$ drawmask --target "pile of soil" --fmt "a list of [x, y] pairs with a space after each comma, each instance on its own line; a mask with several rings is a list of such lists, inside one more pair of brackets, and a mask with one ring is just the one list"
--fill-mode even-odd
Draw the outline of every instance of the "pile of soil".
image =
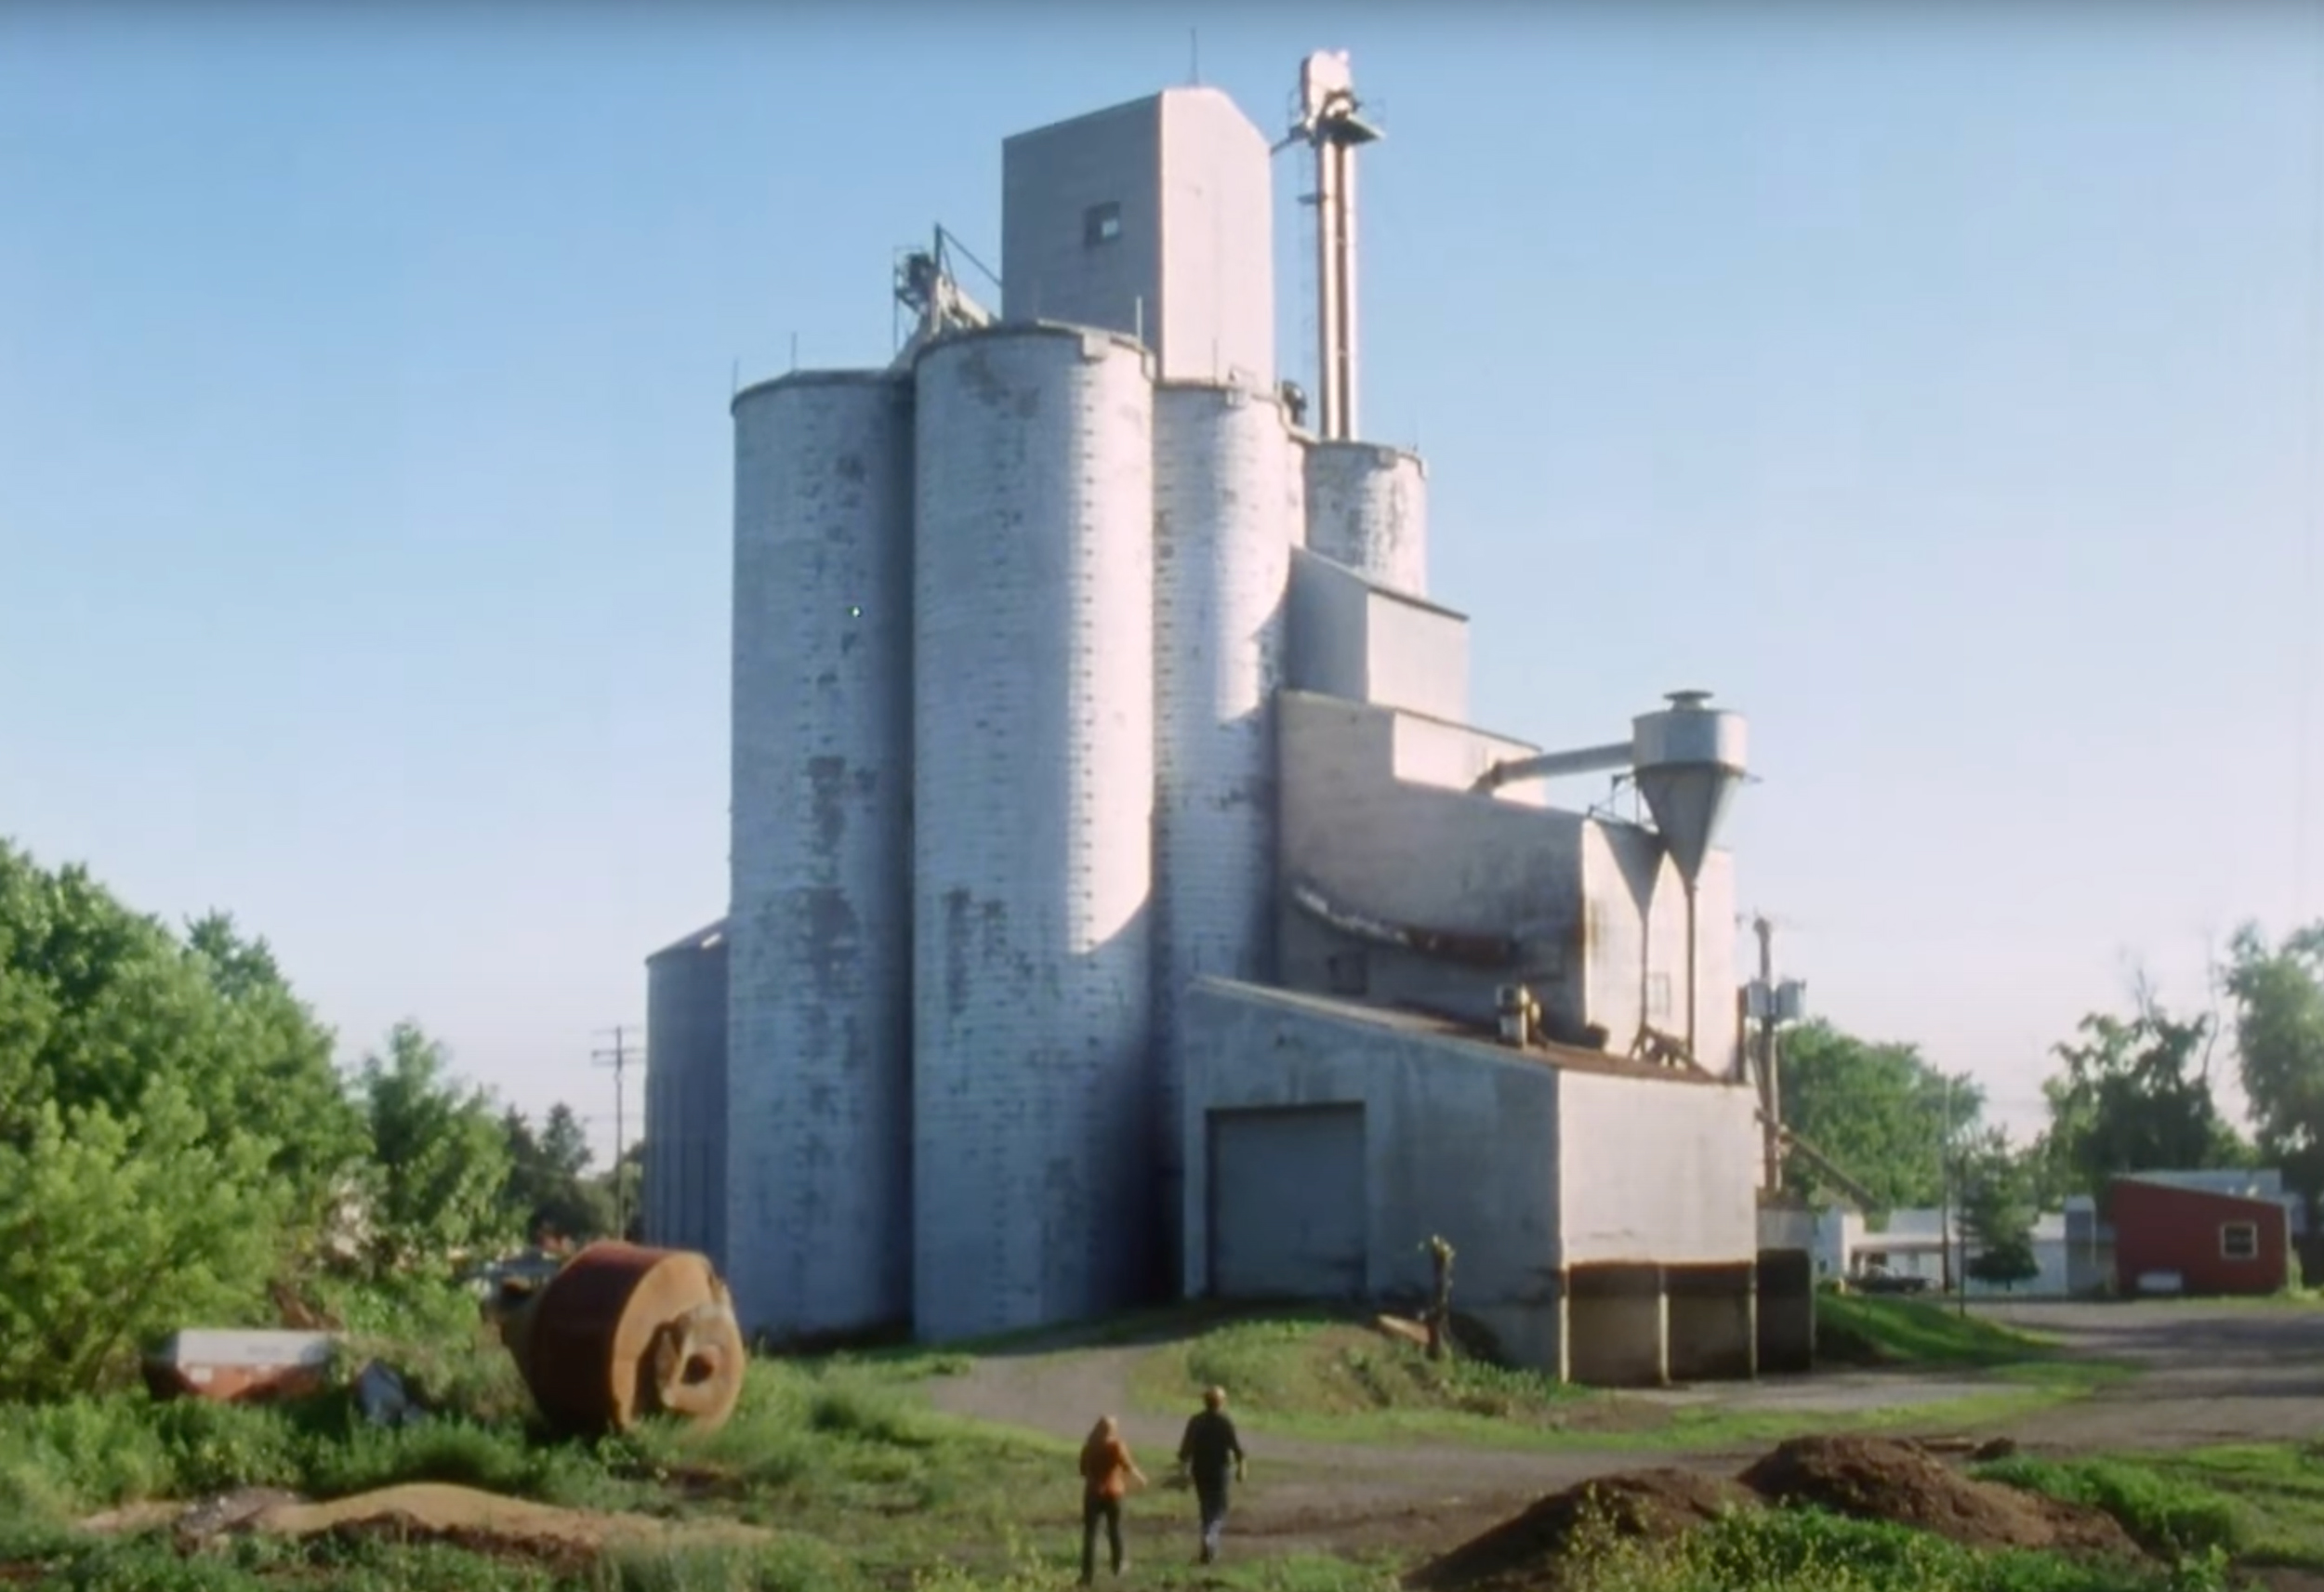
[[[580, 1566], [612, 1547], [670, 1547], [679, 1542], [679, 1527], [653, 1517], [565, 1509], [450, 1485], [413, 1483], [323, 1503], [277, 1503], [254, 1514], [246, 1529], [260, 1534], [296, 1538], [381, 1535], [395, 1541], [444, 1543], [478, 1552], [546, 1561], [554, 1566]], [[693, 1521], [683, 1527], [683, 1540], [691, 1546], [766, 1541], [768, 1533], [738, 1523]]]
[[1600, 1529], [1624, 1538], [1665, 1541], [1711, 1521], [1725, 1510], [1759, 1506], [1760, 1497], [1741, 1483], [1725, 1478], [1680, 1469], [1659, 1468], [1599, 1478], [1539, 1500], [1524, 1512], [1415, 1571], [1404, 1583], [1417, 1592], [1491, 1585], [1523, 1585], [1540, 1580], [1543, 1568], [1554, 1569], [1593, 1515]]
[[1813, 1506], [1839, 1514], [1918, 1528], [1977, 1549], [2026, 1548], [2091, 1559], [2139, 1559], [2143, 1552], [2111, 1516], [2002, 1485], [1974, 1480], [1913, 1443], [1874, 1438], [1829, 1436], [1801, 1438], [1782, 1444], [1734, 1479], [1672, 1469], [1654, 1469], [1599, 1478], [1541, 1499], [1518, 1515], [1409, 1573], [1403, 1585], [1416, 1592], [1507, 1592], [1560, 1585], [1569, 1553], [1591, 1516], [1618, 1537], [1666, 1543], [1709, 1523], [1728, 1510], [1784, 1505]]
[[2137, 1557], [2140, 1551], [2113, 1517], [2015, 1488], [1971, 1480], [1911, 1443], [1856, 1437], [1806, 1437], [1786, 1442], [1742, 1473], [1742, 1482], [1771, 1502], [1813, 1505], [1839, 1514], [1907, 1525], [1974, 1547], [2053, 1550], [2080, 1556]]

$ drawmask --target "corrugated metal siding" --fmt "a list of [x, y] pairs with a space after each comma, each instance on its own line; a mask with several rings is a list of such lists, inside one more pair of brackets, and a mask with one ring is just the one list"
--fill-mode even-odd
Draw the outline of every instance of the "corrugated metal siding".
[[1306, 446], [1307, 546], [1316, 553], [1355, 570], [1382, 585], [1413, 596], [1426, 596], [1427, 514], [1425, 468], [1418, 456], [1392, 448], [1357, 441], [1312, 441]]
[[[2177, 1271], [2189, 1294], [2273, 1294], [2287, 1282], [2288, 1222], [2284, 1207], [2273, 1202], [2124, 1179], [2114, 1182], [2108, 1194], [2108, 1217], [2114, 1230], [2117, 1286], [2125, 1296], [2134, 1292], [2139, 1276], [2157, 1271]], [[2258, 1252], [2251, 1260], [2230, 1260], [2222, 1256], [2222, 1227], [2247, 1221], [2258, 1228]]]
[[722, 933], [670, 949], [649, 960], [647, 1008], [649, 1061], [646, 1071], [644, 1236], [648, 1244], [701, 1251], [725, 1270], [723, 1171], [727, 1144], [728, 948]]
[[1177, 1236], [1182, 1143], [1180, 1009], [1187, 981], [1203, 975], [1271, 982], [1276, 808], [1273, 700], [1283, 675], [1287, 570], [1297, 529], [1284, 480], [1291, 457], [1277, 403], [1238, 388], [1163, 388], [1155, 399], [1155, 483], [1156, 773], [1155, 835], [1155, 1043], [1158, 1080], [1154, 1125], [1162, 1193], [1164, 1280], [1180, 1275]]
[[1006, 328], [936, 345], [918, 362], [915, 962], [915, 1321], [923, 1338], [952, 1337], [1104, 1313], [1137, 1296], [1153, 1239], [1150, 896], [1155, 758], [1152, 390], [1142, 355], [1124, 339], [1050, 328]]
[[908, 1314], [912, 420], [908, 382], [854, 374], [787, 377], [745, 392], [736, 401], [730, 1052], [729, 1270], [745, 1328], [784, 1334], [842, 1330], [904, 1319]]

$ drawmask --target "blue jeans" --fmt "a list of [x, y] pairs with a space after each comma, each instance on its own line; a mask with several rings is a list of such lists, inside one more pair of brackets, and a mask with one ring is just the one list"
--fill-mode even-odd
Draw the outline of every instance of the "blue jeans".
[[1201, 1556], [1204, 1562], [1209, 1562], [1217, 1558], [1222, 1528], [1228, 1512], [1228, 1479], [1221, 1476], [1217, 1478], [1197, 1478], [1195, 1481], [1201, 1533]]

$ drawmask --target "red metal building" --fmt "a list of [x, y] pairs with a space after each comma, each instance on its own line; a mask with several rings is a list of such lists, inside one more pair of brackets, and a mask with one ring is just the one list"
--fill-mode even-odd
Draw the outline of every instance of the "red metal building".
[[2116, 1179], [2109, 1190], [2108, 1215], [2114, 1234], [2117, 1288], [2125, 1297], [2142, 1292], [2140, 1279], [2175, 1273], [2183, 1292], [2194, 1295], [2265, 1295], [2283, 1289], [2288, 1280], [2289, 1228], [2286, 1207], [2272, 1198], [2172, 1185], [2132, 1176]]

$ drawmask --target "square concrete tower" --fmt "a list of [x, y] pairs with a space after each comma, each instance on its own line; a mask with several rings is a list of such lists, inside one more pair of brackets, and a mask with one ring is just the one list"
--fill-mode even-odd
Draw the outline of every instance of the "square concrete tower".
[[1271, 162], [1267, 139], [1225, 94], [1210, 87], [1182, 87], [1011, 137], [1003, 149], [1003, 319], [1063, 321], [1142, 336], [1165, 381], [1229, 382], [1267, 390], [1275, 384]]

